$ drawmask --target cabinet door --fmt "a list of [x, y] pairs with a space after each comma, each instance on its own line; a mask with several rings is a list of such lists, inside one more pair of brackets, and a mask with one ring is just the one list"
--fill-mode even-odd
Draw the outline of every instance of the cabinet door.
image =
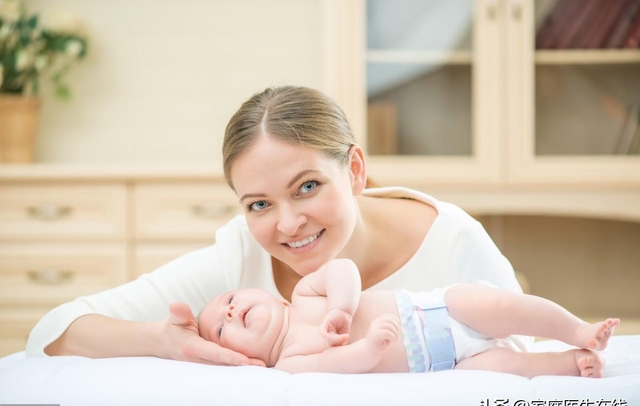
[[497, 1], [487, 0], [400, 0], [391, 2], [386, 0], [367, 0], [365, 4], [366, 34], [367, 151], [371, 158], [370, 171], [373, 179], [385, 184], [400, 182], [405, 185], [459, 182], [493, 182], [499, 180], [502, 156], [501, 127], [501, 88], [500, 8]]
[[521, 183], [561, 183], [633, 185], [640, 185], [640, 50], [637, 42], [632, 40], [633, 25], [640, 24], [639, 1], [557, 0], [504, 0], [507, 21], [508, 115], [509, 180]]

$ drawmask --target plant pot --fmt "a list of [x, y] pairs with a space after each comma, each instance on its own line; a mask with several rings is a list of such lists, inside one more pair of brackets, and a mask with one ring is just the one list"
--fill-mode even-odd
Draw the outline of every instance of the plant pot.
[[26, 97], [18, 95], [0, 95], [0, 161], [3, 163], [30, 163], [34, 161], [35, 142], [38, 126], [40, 99], [36, 97]]

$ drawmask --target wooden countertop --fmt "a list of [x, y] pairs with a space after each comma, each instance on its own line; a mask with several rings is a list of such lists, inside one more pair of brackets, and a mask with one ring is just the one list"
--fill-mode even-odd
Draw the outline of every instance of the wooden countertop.
[[[455, 203], [473, 215], [546, 215], [593, 218], [640, 222], [640, 187], [569, 185], [537, 185], [462, 183], [438, 184], [416, 183], [416, 177], [398, 173], [385, 176], [382, 185], [400, 185], [420, 190], [441, 200]], [[225, 182], [220, 163], [202, 164], [73, 164], [38, 163], [34, 164], [14, 165], [0, 164], [0, 183], [5, 184], [25, 183], [78, 182], [94, 183], [117, 182]]]

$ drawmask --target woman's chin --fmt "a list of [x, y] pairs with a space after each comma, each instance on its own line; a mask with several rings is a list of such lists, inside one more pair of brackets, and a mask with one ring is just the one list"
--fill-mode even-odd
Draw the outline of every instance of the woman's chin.
[[312, 261], [306, 261], [297, 265], [292, 267], [297, 274], [303, 277], [316, 271], [329, 260], [325, 261], [318, 258]]

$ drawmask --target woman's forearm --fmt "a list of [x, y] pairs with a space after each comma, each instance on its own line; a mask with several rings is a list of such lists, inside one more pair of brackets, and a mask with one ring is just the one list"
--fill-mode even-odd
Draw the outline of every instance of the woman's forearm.
[[58, 339], [45, 347], [44, 352], [49, 355], [76, 355], [94, 358], [140, 356], [153, 356], [169, 359], [217, 365], [249, 365], [266, 366], [262, 360], [252, 359], [234, 351], [222, 347], [199, 336], [195, 319], [188, 305], [184, 303], [175, 303], [170, 306], [171, 313], [168, 319], [152, 322], [139, 322], [119, 320], [96, 314], [87, 315], [76, 319]]
[[45, 348], [45, 353], [49, 355], [76, 355], [94, 358], [137, 356], [164, 356], [159, 338], [161, 329], [161, 322], [138, 322], [119, 320], [96, 314], [92, 314], [81, 317], [74, 321], [60, 337]]

